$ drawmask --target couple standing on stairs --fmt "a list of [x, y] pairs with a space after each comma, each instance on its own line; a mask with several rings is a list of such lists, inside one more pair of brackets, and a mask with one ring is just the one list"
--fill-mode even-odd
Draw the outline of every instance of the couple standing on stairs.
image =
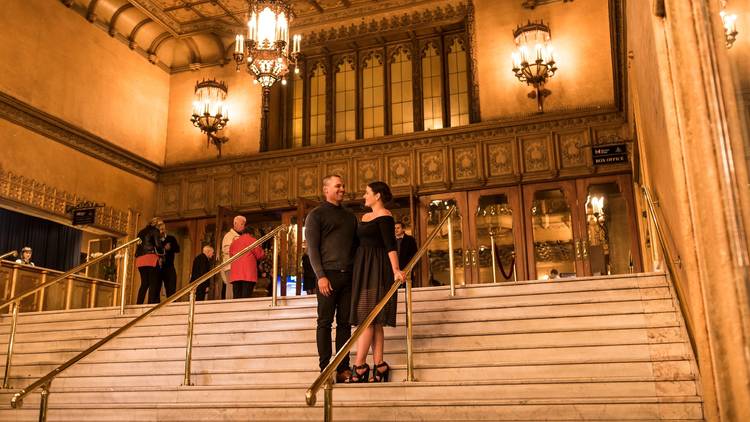
[[[346, 191], [342, 176], [330, 175], [323, 178], [323, 192], [325, 200], [308, 215], [305, 221], [305, 232], [310, 262], [317, 279], [318, 316], [316, 337], [321, 371], [327, 366], [332, 356], [331, 343], [331, 332], [334, 314], [336, 318], [336, 350], [340, 350], [351, 335], [351, 326], [360, 324], [383, 297], [395, 280], [403, 280], [404, 276], [399, 267], [393, 217], [386, 207], [393, 197], [387, 184], [375, 181], [368, 184], [364, 196], [365, 206], [371, 209], [359, 223], [353, 213], [341, 205]], [[384, 336], [383, 325], [395, 327], [397, 297], [395, 294], [385, 307], [358, 340], [355, 364], [350, 370], [348, 354], [337, 367], [337, 382], [388, 382], [390, 367], [383, 359]], [[372, 378], [366, 359], [370, 347], [373, 352]]]

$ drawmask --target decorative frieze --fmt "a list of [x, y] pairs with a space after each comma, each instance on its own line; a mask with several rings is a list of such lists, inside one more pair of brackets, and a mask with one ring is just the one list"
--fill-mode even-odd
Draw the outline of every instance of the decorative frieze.
[[[8, 201], [14, 203], [23, 208], [27, 207], [31, 210], [47, 214], [53, 218], [69, 220], [70, 216], [66, 212], [67, 208], [85, 201], [92, 202], [85, 198], [21, 175], [17, 175], [9, 171], [0, 170], [0, 200]], [[128, 234], [128, 212], [106, 206], [97, 211], [94, 227], [118, 236], [122, 236]]]
[[[567, 177], [626, 171], [628, 164], [595, 168], [591, 163], [591, 139], [602, 139], [622, 133], [626, 128], [621, 114], [617, 112], [589, 112], [556, 117], [547, 115], [521, 120], [489, 122], [346, 143], [270, 152], [243, 158], [225, 159], [165, 169], [161, 176], [158, 214], [171, 218], [195, 216], [203, 201], [202, 196], [188, 191], [200, 180], [213, 187], [213, 208], [219, 198], [226, 198], [224, 186], [232, 176], [230, 208], [248, 211], [265, 208], [288, 208], [294, 206], [297, 197], [320, 198], [321, 180], [325, 175], [338, 174], [344, 178], [349, 198], [360, 197], [367, 182], [385, 179], [399, 196], [414, 191], [417, 195], [460, 189], [474, 189]], [[175, 205], [182, 189], [186, 189], [185, 202], [176, 210]], [[205, 215], [211, 215], [215, 212], [210, 208]]]

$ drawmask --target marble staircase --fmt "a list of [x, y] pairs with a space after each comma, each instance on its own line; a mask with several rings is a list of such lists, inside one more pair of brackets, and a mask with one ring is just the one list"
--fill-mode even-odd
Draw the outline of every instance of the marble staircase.
[[[462, 286], [451, 299], [445, 287], [414, 289], [415, 383], [406, 383], [403, 297], [399, 298], [398, 328], [386, 328], [386, 359], [393, 366], [392, 382], [381, 384], [337, 385], [334, 389], [334, 421], [652, 421], [703, 420], [698, 374], [677, 304], [664, 274], [634, 275]], [[317, 375], [317, 354], [315, 344], [315, 297], [281, 299], [279, 308], [270, 309], [268, 298], [220, 302], [204, 302], [197, 305], [192, 370], [192, 386], [183, 386], [187, 303], [174, 303], [63, 373], [52, 383], [48, 421], [186, 421], [190, 420], [261, 421], [322, 421], [322, 391], [315, 407], [306, 407], [303, 394]], [[0, 421], [30, 421], [38, 419], [39, 392], [29, 395], [20, 410], [8, 405], [13, 392], [31, 383], [144, 310], [144, 306], [132, 306], [122, 317], [115, 308], [21, 314], [19, 321], [10, 382], [15, 389], [0, 390]], [[6, 315], [0, 319], [0, 365], [4, 365], [10, 321]]]

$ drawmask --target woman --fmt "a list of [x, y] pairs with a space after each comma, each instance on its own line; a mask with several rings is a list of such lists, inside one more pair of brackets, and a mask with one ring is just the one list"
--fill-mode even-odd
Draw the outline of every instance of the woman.
[[147, 226], [138, 233], [141, 243], [137, 246], [135, 255], [136, 259], [135, 262], [140, 274], [141, 282], [137, 296], [137, 304], [142, 304], [148, 290], [148, 304], [160, 303], [161, 282], [158, 269], [159, 253], [161, 249], [161, 234], [160, 229], [165, 223], [159, 218], [153, 218]]
[[[233, 298], [251, 298], [258, 278], [258, 261], [264, 258], [265, 254], [260, 245], [252, 250], [246, 253], [231, 264], [230, 275], [230, 281], [232, 285], [233, 293]], [[232, 242], [229, 250], [230, 256], [233, 256], [254, 243], [257, 239], [247, 232], [246, 232]]]
[[[384, 205], [392, 200], [392, 195], [388, 185], [383, 182], [376, 181], [368, 184], [364, 196], [365, 206], [373, 210], [364, 215], [357, 229], [359, 244], [355, 257], [353, 274], [352, 291], [351, 324], [356, 325], [361, 324], [387, 292], [395, 280], [403, 281], [404, 276], [399, 267], [394, 226], [395, 222], [391, 213]], [[371, 382], [388, 382], [390, 366], [383, 359], [384, 337], [384, 324], [395, 328], [396, 318], [397, 297], [395, 294], [358, 340], [356, 359], [349, 382], [367, 382], [371, 367], [365, 362], [370, 347], [373, 351], [373, 364]]]

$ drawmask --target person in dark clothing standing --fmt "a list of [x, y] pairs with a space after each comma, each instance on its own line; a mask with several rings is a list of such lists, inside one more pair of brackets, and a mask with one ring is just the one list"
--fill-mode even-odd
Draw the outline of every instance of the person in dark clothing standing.
[[[319, 364], [321, 371], [327, 366], [332, 356], [331, 343], [331, 331], [334, 315], [336, 319], [336, 350], [340, 349], [351, 336], [350, 312], [351, 302], [351, 287], [353, 260], [356, 249], [356, 238], [357, 218], [353, 213], [341, 205], [345, 192], [344, 180], [338, 175], [328, 175], [323, 180], [323, 191], [325, 199], [321, 204], [310, 212], [305, 221], [305, 232], [310, 262], [317, 279], [317, 326], [316, 339], [319, 357]], [[351, 374], [349, 367], [349, 355], [337, 367], [337, 382], [347, 381]]]
[[303, 289], [306, 293], [311, 295], [315, 293], [317, 283], [317, 279], [314, 271], [310, 262], [309, 254], [308, 256], [307, 252], [307, 248], [306, 241], [303, 241], [302, 245], [303, 249], [302, 263], [303, 285]]
[[161, 241], [162, 241], [163, 254], [160, 260], [160, 268], [159, 272], [161, 284], [163, 283], [167, 298], [176, 292], [176, 279], [177, 277], [174, 263], [175, 261], [175, 254], [180, 252], [180, 247], [175, 237], [166, 233], [166, 228], [164, 224], [160, 228]]
[[135, 264], [139, 271], [141, 282], [137, 296], [137, 304], [143, 304], [148, 291], [148, 303], [151, 304], [159, 303], [160, 297], [161, 283], [158, 270], [158, 262], [159, 258], [158, 254], [162, 247], [160, 229], [164, 224], [162, 220], [158, 218], [153, 218], [147, 226], [138, 233], [141, 243], [137, 246], [135, 256], [136, 257]]
[[[404, 269], [409, 262], [414, 256], [417, 253], [418, 249], [416, 241], [414, 237], [409, 235], [405, 232], [405, 224], [402, 222], [395, 222], [395, 235], [397, 243], [397, 249], [399, 265], [399, 268]], [[417, 280], [416, 271], [416, 265], [415, 268], [412, 272], [412, 280]], [[402, 283], [402, 287], [406, 286]]]
[[[205, 245], [202, 249], [202, 253], [196, 256], [193, 261], [190, 282], [193, 282], [211, 270], [214, 253], [214, 248], [209, 245]], [[210, 279], [200, 283], [196, 289], [196, 300], [201, 301], [205, 300], [206, 294], [210, 284]]]

